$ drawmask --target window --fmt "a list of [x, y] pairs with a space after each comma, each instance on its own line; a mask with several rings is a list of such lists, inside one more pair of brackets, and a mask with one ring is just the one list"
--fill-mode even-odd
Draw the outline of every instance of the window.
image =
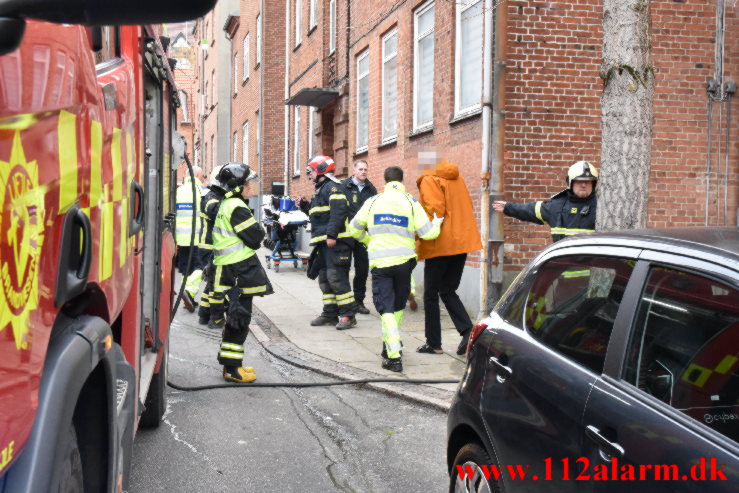
[[300, 152], [300, 107], [296, 105], [294, 115], [294, 150], [293, 148], [294, 156], [293, 155], [294, 163], [294, 173], [296, 176], [300, 174], [300, 164], [299, 160]]
[[189, 121], [188, 100], [188, 96], [186, 92], [182, 90], [179, 90], [179, 97], [182, 110], [182, 119], [181, 123], [188, 123]]
[[216, 164], [216, 152], [214, 142], [214, 137], [215, 136], [211, 135], [210, 140], [210, 147], [211, 151], [210, 160], [210, 164], [211, 170]]
[[336, 25], [337, 21], [336, 16], [336, 0], [330, 0], [329, 3], [329, 55], [334, 53], [336, 49], [336, 31], [337, 27]]
[[256, 154], [259, 155], [261, 151], [261, 116], [258, 110], [256, 113], [256, 120], [257, 124], [256, 129]]
[[315, 156], [314, 149], [315, 129], [315, 125], [316, 107], [309, 107], [308, 135], [308, 151], [307, 158], [311, 159]]
[[204, 144], [204, 150], [202, 158], [203, 160], [202, 166], [200, 166], [204, 168], [207, 167], [207, 159], [209, 155], [208, 154], [208, 144], [206, 141]]
[[250, 65], [249, 61], [250, 57], [250, 34], [248, 34], [244, 37], [243, 44], [243, 80], [247, 80], [250, 75]]
[[480, 107], [482, 89], [483, 21], [483, 0], [461, 0], [457, 5], [456, 30], [455, 81], [455, 114], [461, 114], [472, 111]]
[[233, 143], [232, 160], [235, 161], [237, 160], [237, 153], [238, 155], [237, 148], [237, 144], [238, 132], [234, 132], [233, 137]]
[[309, 29], [312, 29], [317, 26], [317, 1], [319, 0], [309, 0], [310, 2], [309, 25]]
[[382, 38], [382, 143], [391, 141], [397, 138], [397, 47], [398, 41], [397, 34], [397, 30], [394, 29]]
[[248, 165], [249, 163], [249, 122], [244, 122], [242, 129], [242, 162]]
[[257, 31], [256, 38], [256, 62], [257, 64], [261, 63], [262, 41], [262, 32], [261, 15], [258, 15], [256, 21], [256, 27]]
[[233, 62], [234, 86], [234, 94], [235, 96], [238, 92], [238, 85], [239, 81], [238, 76], [238, 54], [235, 54]]
[[300, 45], [302, 40], [301, 32], [301, 28], [302, 0], [295, 0], [295, 45], [296, 47]]
[[368, 146], [368, 137], [369, 129], [368, 125], [369, 115], [369, 52], [367, 51], [357, 57], [357, 107], [356, 116], [357, 120], [356, 125], [356, 148], [357, 152], [362, 152], [367, 150]]
[[653, 267], [640, 300], [633, 332], [629, 343], [624, 373], [624, 379], [638, 388], [734, 440], [739, 442], [739, 429], [735, 419], [725, 419], [739, 414], [739, 344], [739, 291], [727, 285], [699, 275], [661, 267]]
[[197, 143], [194, 147], [194, 162], [196, 166], [201, 166], [199, 167], [204, 168], [204, 165], [201, 163], [200, 158], [200, 147]]
[[626, 260], [614, 258], [582, 256], [569, 256], [556, 258], [545, 263], [538, 270], [526, 303], [524, 322], [526, 330], [535, 338], [555, 351], [598, 374], [602, 373], [606, 352], [614, 322], [625, 288], [632, 271], [631, 263]]
[[209, 82], [205, 80], [205, 85], [203, 97], [204, 104], [203, 113], [207, 112], [209, 108], [209, 97], [208, 99], [209, 91]]
[[418, 9], [414, 15], [414, 96], [413, 125], [414, 131], [427, 129], [433, 125], [433, 92], [434, 70], [434, 3], [430, 2]]

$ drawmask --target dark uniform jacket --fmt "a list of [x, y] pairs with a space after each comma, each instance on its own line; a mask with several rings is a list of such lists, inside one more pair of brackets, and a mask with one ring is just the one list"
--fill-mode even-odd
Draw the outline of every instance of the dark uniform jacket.
[[550, 200], [520, 204], [512, 202], [507, 202], [504, 209], [504, 214], [513, 217], [526, 221], [548, 225], [554, 242], [569, 236], [581, 233], [594, 232], [595, 228], [597, 201], [595, 192], [585, 199], [579, 198], [568, 189], [554, 195]]
[[205, 227], [203, 229], [199, 247], [212, 250], [212, 232], [219, 206], [226, 192], [221, 188], [215, 185], [211, 185], [208, 192], [201, 200], [201, 217], [203, 218]]
[[353, 182], [352, 177], [350, 177], [342, 182], [342, 184], [346, 190], [347, 196], [349, 203], [350, 211], [349, 216], [350, 220], [354, 217], [367, 199], [378, 194], [376, 187], [368, 180], [365, 181], [365, 185], [360, 192], [359, 187]]
[[253, 217], [253, 213], [249, 207], [247, 202], [242, 196], [237, 196], [237, 198], [243, 202], [244, 206], [240, 206], [233, 210], [230, 219], [230, 223], [239, 239], [248, 247], [254, 250], [258, 250], [266, 233], [260, 222], [256, 222], [248, 227], [239, 231], [237, 227]]
[[345, 190], [340, 182], [335, 182], [330, 179], [326, 179], [318, 183], [310, 204], [309, 215], [311, 223], [311, 245], [315, 245], [325, 241], [329, 238], [340, 240], [352, 246], [353, 240], [346, 231], [346, 227], [349, 216], [349, 204]]

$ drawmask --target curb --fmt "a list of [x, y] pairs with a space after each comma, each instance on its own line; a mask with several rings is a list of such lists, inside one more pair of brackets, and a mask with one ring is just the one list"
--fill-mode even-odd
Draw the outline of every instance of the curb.
[[[269, 354], [292, 365], [340, 380], [348, 380], [387, 377], [373, 372], [354, 368], [314, 354], [300, 348], [285, 337], [279, 329], [257, 306], [253, 305], [253, 318], [252, 323], [257, 325], [250, 328], [256, 339]], [[414, 403], [445, 412], [449, 411], [454, 392], [418, 384], [399, 384], [369, 383], [358, 385], [390, 396], [400, 398]], [[419, 388], [423, 389], [422, 393]]]

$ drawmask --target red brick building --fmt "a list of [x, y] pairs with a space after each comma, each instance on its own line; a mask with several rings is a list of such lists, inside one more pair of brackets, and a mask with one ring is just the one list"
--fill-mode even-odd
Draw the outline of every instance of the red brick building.
[[[167, 30], [170, 39], [169, 56], [177, 62], [173, 74], [178, 91], [180, 106], [177, 112], [177, 131], [184, 136], [187, 142], [187, 151], [191, 161], [194, 159], [195, 125], [197, 121], [196, 108], [197, 95], [196, 90], [198, 81], [195, 66], [195, 58], [197, 45], [193, 35], [194, 21], [168, 25]], [[182, 181], [188, 170], [183, 162], [178, 170], [178, 182]]]
[[[495, 63], [505, 67], [500, 82], [503, 96], [498, 131], [502, 131], [502, 174], [489, 177], [502, 182], [504, 200], [529, 201], [544, 199], [563, 189], [566, 169], [574, 160], [587, 159], [599, 167], [602, 28], [603, 0], [536, 1], [528, 0], [442, 2], [438, 0], [380, 0], [373, 2], [353, 2], [346, 0], [288, 0], [276, 4], [287, 16], [264, 17], [265, 39], [283, 39], [286, 44], [264, 52], [279, 70], [263, 74], [263, 114], [271, 110], [277, 144], [263, 147], [263, 177], [272, 182], [285, 180], [290, 195], [310, 196], [312, 189], [303, 172], [310, 155], [331, 153], [337, 163], [339, 177], [347, 175], [355, 158], [369, 161], [371, 180], [381, 186], [384, 167], [394, 164], [404, 166], [408, 191], [417, 195], [418, 153], [431, 149], [458, 165], [476, 204], [479, 223], [487, 220], [480, 207], [483, 190], [481, 102], [483, 39], [494, 36], [504, 50]], [[736, 2], [726, 2], [725, 14], [717, 7], [725, 3], [706, 0], [652, 0], [652, 45], [656, 82], [648, 225], [657, 227], [737, 224], [737, 127], [739, 116], [731, 94], [724, 90], [739, 76], [739, 40]], [[504, 219], [505, 269], [510, 273], [518, 270], [551, 241], [547, 227]], [[240, 145], [243, 123], [257, 111], [252, 90], [242, 81], [235, 98], [230, 138]], [[478, 307], [480, 252], [470, 255], [460, 293], [471, 311]], [[254, 30], [255, 6], [243, 0], [231, 58], [238, 58], [245, 34]], [[484, 32], [482, 19], [489, 8], [495, 8], [498, 33]], [[717, 80], [717, 88], [709, 105], [707, 81]], [[282, 59], [287, 67], [280, 73]]]

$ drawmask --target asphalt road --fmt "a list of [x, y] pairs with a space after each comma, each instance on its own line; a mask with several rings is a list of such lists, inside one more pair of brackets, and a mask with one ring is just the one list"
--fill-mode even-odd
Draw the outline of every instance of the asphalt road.
[[[163, 422], [157, 429], [140, 429], [135, 440], [129, 492], [271, 492], [275, 491], [332, 492], [446, 491], [448, 479], [445, 470], [445, 439], [446, 417], [444, 413], [355, 386], [322, 388], [215, 389], [196, 392], [181, 392], [168, 388], [168, 403]], [[174, 321], [170, 346], [169, 379], [179, 385], [203, 385], [223, 382], [216, 356], [220, 335], [208, 329]], [[247, 365], [255, 367], [259, 382], [291, 382], [324, 381], [326, 377], [287, 364], [270, 356], [251, 334], [247, 340]]]

